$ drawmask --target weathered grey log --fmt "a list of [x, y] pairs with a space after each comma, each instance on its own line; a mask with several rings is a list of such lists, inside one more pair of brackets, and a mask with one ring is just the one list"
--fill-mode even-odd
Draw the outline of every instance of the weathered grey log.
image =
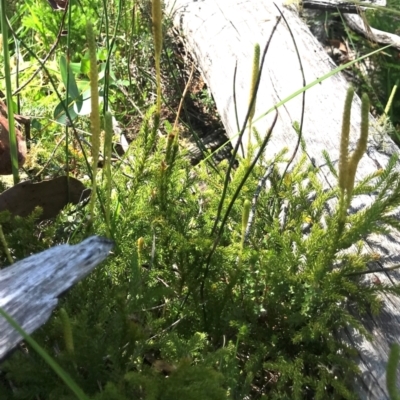
[[[28, 333], [32, 333], [47, 321], [58, 302], [58, 297], [84, 277], [97, 265], [106, 258], [113, 245], [112, 241], [99, 237], [91, 237], [76, 245], [60, 245], [20, 261], [0, 271], [0, 307], [5, 311]], [[1, 315], [0, 318], [0, 360], [23, 339]]]
[[[187, 46], [192, 52], [213, 94], [218, 110], [227, 133], [234, 143], [237, 138], [237, 131], [233, 93], [233, 79], [235, 64], [237, 63], [236, 95], [240, 126], [242, 124], [248, 107], [254, 43], [258, 43], [263, 47], [268, 39], [279, 13], [271, 2], [257, 5], [255, 1], [230, 2], [228, 7], [222, 0], [197, 2], [186, 0], [169, 1], [165, 4], [175, 5], [174, 22], [186, 39]], [[255, 118], [270, 110], [267, 116], [258, 120], [255, 125], [260, 133], [266, 132], [270, 125], [274, 115], [273, 110], [275, 105], [303, 86], [299, 62], [288, 30], [283, 21], [279, 25], [268, 50], [262, 76], [256, 107]], [[321, 152], [324, 148], [333, 155], [338, 154], [338, 148], [342, 109], [348, 84], [343, 76], [336, 75], [306, 91], [305, 106], [304, 135], [309, 151], [317, 161], [323, 161]], [[297, 42], [307, 84], [324, 75], [336, 67], [295, 11], [291, 11], [281, 4]], [[292, 126], [293, 122], [300, 121], [302, 109], [302, 96], [300, 95], [279, 108], [279, 116], [271, 142], [267, 149], [267, 154], [272, 155], [286, 146], [293, 150], [298, 137]], [[357, 98], [353, 107], [352, 130], [352, 144], [358, 138], [360, 122], [360, 102]], [[392, 142], [388, 141], [384, 147], [396, 148]], [[244, 135], [244, 147], [247, 148], [247, 135]], [[382, 138], [372, 131], [372, 138]], [[370, 164], [369, 173], [376, 167]]]
[[400, 36], [373, 28], [366, 29], [365, 25], [362, 19], [359, 15], [343, 14], [344, 19], [349, 27], [354, 31], [363, 36], [369, 40], [376, 43], [384, 45], [390, 45], [400, 51]]
[[227, 138], [223, 132], [217, 130], [213, 132], [208, 133], [199, 139], [202, 143], [202, 150], [193, 140], [188, 147], [188, 151], [190, 159], [192, 165], [198, 164], [204, 157], [204, 150], [212, 152], [216, 161], [220, 161], [224, 159], [229, 159], [231, 153], [232, 147]]
[[[236, 123], [233, 93], [233, 79], [235, 66], [237, 63], [236, 93], [239, 124], [243, 123], [248, 106], [254, 44], [258, 43], [264, 47], [279, 16], [279, 12], [272, 1], [242, 0], [207, 0], [203, 1], [185, 0], [166, 0], [165, 4], [175, 26], [185, 39], [187, 47], [196, 61], [214, 97], [218, 111], [229, 137], [236, 143], [238, 129]], [[332, 160], [338, 160], [342, 112], [348, 84], [344, 76], [338, 74], [308, 89], [305, 95], [303, 134], [308, 153], [322, 169], [322, 178], [336, 184], [324, 167], [323, 150], [328, 152]], [[348, 332], [348, 339], [359, 352], [358, 364], [363, 375], [356, 386], [361, 399], [389, 399], [384, 378], [390, 343], [400, 342], [400, 299], [386, 294], [383, 298], [383, 312], [377, 317], [366, 318], [363, 322], [374, 338], [372, 344], [354, 332]], [[303, 79], [293, 40], [285, 23], [281, 20], [273, 37], [265, 60], [255, 112], [257, 129], [263, 135], [268, 129], [274, 116], [274, 106], [303, 87]], [[295, 6], [285, 6], [286, 0], [274, 1], [283, 13], [295, 38], [307, 84], [322, 77], [336, 67], [301, 19]], [[291, 156], [296, 146], [298, 137], [292, 126], [295, 121], [300, 121], [302, 116], [302, 94], [278, 108], [279, 116], [266, 152], [269, 158], [286, 146]], [[379, 130], [372, 116], [367, 155], [361, 160], [357, 177], [364, 177], [387, 163], [389, 156], [399, 149]], [[376, 268], [393, 266], [400, 258], [400, 234], [394, 233], [389, 237], [371, 237], [368, 241], [369, 250], [382, 256]], [[352, 105], [351, 144], [353, 148], [360, 131], [360, 101], [357, 97]], [[372, 195], [357, 199], [353, 205], [359, 208], [369, 205], [374, 199]], [[388, 277], [383, 273], [378, 276], [382, 282], [398, 282], [399, 275], [394, 272]], [[247, 133], [243, 138], [246, 149]]]
[[[360, 8], [364, 9], [367, 7], [361, 7], [337, 0], [304, 0], [302, 4], [304, 9], [309, 9], [331, 11], [335, 11], [339, 10], [343, 12], [343, 17], [350, 29], [370, 40], [373, 42], [384, 45], [391, 45], [398, 50], [400, 50], [400, 36], [387, 32], [376, 29], [372, 27], [366, 27], [365, 23], [358, 13]], [[372, 4], [380, 6], [386, 6], [386, 0], [378, 0], [374, 1], [371, 1]]]
[[[360, 9], [365, 9], [368, 7], [362, 6], [358, 6], [351, 2], [352, 1], [347, 2], [342, 0], [303, 0], [301, 3], [302, 7], [310, 9], [315, 9], [327, 11], [339, 11], [347, 13], [358, 13]], [[386, 0], [371, 0], [367, 2], [377, 6], [386, 6]]]

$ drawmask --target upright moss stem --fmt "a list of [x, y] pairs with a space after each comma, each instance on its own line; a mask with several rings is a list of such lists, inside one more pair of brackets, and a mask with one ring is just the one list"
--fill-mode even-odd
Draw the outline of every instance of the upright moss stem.
[[96, 46], [93, 25], [91, 22], [87, 22], [87, 39], [89, 52], [90, 66], [90, 70], [89, 74], [90, 78], [91, 100], [91, 112], [90, 116], [91, 126], [92, 162], [92, 192], [90, 202], [90, 216], [93, 220], [94, 207], [96, 199], [96, 193], [97, 187], [96, 180], [97, 174], [100, 143], [100, 118], [98, 86], [98, 72], [97, 67]]
[[400, 400], [400, 395], [396, 385], [397, 375], [397, 371], [399, 363], [400, 357], [400, 347], [398, 343], [393, 343], [391, 347], [388, 360], [386, 372], [386, 384], [389, 394], [391, 400]]
[[5, 237], [2, 227], [1, 223], [0, 225], [0, 241], [3, 246], [4, 251], [8, 260], [11, 265], [12, 263], [13, 265], [14, 261], [11, 255], [6, 238]]
[[340, 147], [339, 162], [339, 186], [343, 193], [346, 189], [347, 185], [347, 178], [348, 156], [349, 135], [350, 131], [351, 107], [354, 95], [354, 88], [350, 87], [347, 92], [344, 108], [343, 115], [341, 137]]
[[154, 41], [155, 51], [155, 64], [156, 72], [157, 94], [157, 114], [160, 115], [161, 109], [161, 86], [160, 63], [161, 55], [163, 38], [162, 31], [162, 6], [160, 0], [152, 0], [152, 20]]
[[111, 237], [110, 212], [111, 200], [111, 187], [112, 189], [111, 180], [111, 165], [112, 143], [113, 130], [112, 127], [112, 116], [110, 112], [106, 110], [105, 117], [105, 130], [104, 153], [104, 169], [106, 184], [105, 214], [107, 228], [107, 233], [108, 237]]
[[61, 307], [59, 311], [60, 318], [62, 322], [63, 327], [64, 339], [65, 347], [68, 353], [72, 356], [73, 356], [75, 351], [74, 348], [74, 343], [72, 329], [71, 322], [68, 314], [65, 308]]
[[350, 205], [355, 182], [355, 178], [358, 165], [367, 147], [369, 128], [369, 110], [370, 106], [369, 99], [367, 94], [363, 94], [362, 98], [360, 135], [355, 149], [350, 156], [348, 151], [350, 130], [351, 108], [354, 93], [354, 89], [350, 87], [347, 93], [343, 115], [341, 138], [340, 146], [339, 165], [338, 183], [340, 191], [339, 208], [339, 231], [342, 230], [345, 224], [347, 210]]
[[[257, 81], [259, 73], [260, 67], [260, 47], [258, 43], [257, 43], [254, 48], [253, 60], [252, 65], [252, 73], [250, 90], [249, 101], [249, 108], [250, 106], [248, 121], [249, 121], [248, 130], [247, 158], [248, 165], [250, 165], [251, 159], [251, 147], [252, 127], [252, 123], [255, 112], [256, 104], [256, 93], [255, 93], [257, 86]], [[252, 101], [253, 97], [254, 99], [253, 104]]]

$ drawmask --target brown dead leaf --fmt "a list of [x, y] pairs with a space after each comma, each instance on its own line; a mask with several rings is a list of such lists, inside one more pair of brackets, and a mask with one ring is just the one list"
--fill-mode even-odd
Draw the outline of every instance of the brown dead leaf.
[[[40, 217], [40, 221], [56, 217], [59, 213], [68, 203], [77, 204], [90, 196], [90, 189], [86, 188], [80, 181], [72, 177], [63, 176], [38, 183], [34, 183], [30, 181], [25, 181], [18, 184], [0, 194], [0, 212], [7, 210], [12, 214], [24, 217], [32, 213], [36, 207], [40, 207], [44, 210]], [[69, 187], [69, 200], [68, 197], [68, 185]]]
[[346, 44], [339, 40], [335, 39], [330, 39], [329, 41], [328, 39], [328, 44], [333, 47], [339, 49], [342, 53], [346, 53], [348, 52], [348, 48], [347, 48]]
[[[12, 167], [10, 153], [9, 130], [8, 120], [0, 113], [0, 175], [7, 175], [12, 173]], [[24, 164], [27, 150], [25, 140], [22, 135], [20, 131], [16, 128], [16, 133], [18, 156], [18, 167], [20, 167]]]

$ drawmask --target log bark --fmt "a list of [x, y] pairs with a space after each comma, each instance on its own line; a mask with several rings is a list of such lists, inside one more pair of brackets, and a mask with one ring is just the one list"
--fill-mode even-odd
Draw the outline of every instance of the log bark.
[[[304, 9], [310, 9], [328, 11], [341, 11], [344, 19], [350, 29], [369, 40], [382, 45], [390, 45], [400, 51], [400, 38], [398, 35], [376, 29], [372, 27], [366, 26], [362, 18], [358, 14], [360, 9], [365, 9], [368, 7], [359, 7], [353, 4], [340, 1], [341, 0], [304, 0], [302, 4]], [[386, 0], [371, 0], [370, 3], [381, 7], [386, 6]]]
[[400, 36], [373, 28], [366, 29], [365, 25], [362, 19], [359, 15], [343, 14], [344, 19], [349, 27], [351, 29], [357, 33], [363, 36], [367, 39], [375, 43], [383, 45], [391, 45], [396, 49], [400, 51]]
[[[65, 245], [57, 246], [38, 254], [31, 256], [12, 265], [0, 271], [0, 307], [14, 319], [28, 333], [32, 333], [47, 321], [58, 302], [58, 297], [84, 277], [97, 265], [106, 258], [113, 245], [110, 240], [99, 237], [92, 237], [75, 246]], [[0, 360], [23, 339], [1, 315], [0, 318]]]
[[[295, 6], [287, 6], [283, 0], [275, 2], [285, 17], [288, 25], [283, 20], [279, 23], [270, 43], [262, 72], [255, 113], [256, 127], [262, 136], [266, 133], [274, 117], [274, 108], [278, 109], [278, 119], [266, 151], [267, 157], [272, 157], [286, 146], [290, 155], [294, 152], [298, 142], [298, 136], [293, 128], [293, 123], [301, 121], [304, 106], [303, 136], [308, 154], [321, 169], [321, 179], [333, 184], [337, 183], [324, 166], [323, 149], [328, 152], [332, 160], [338, 160], [342, 113], [348, 83], [343, 75], [337, 74], [316, 84], [303, 95], [299, 94], [283, 105], [282, 101], [312, 82], [324, 76], [336, 67], [301, 19]], [[238, 132], [245, 118], [249, 103], [253, 50], [256, 42], [263, 48], [266, 44], [280, 15], [278, 9], [272, 1], [240, 0], [207, 0], [203, 1], [177, 0], [165, 0], [166, 9], [186, 43], [213, 94], [217, 108], [228, 135], [235, 145]], [[355, 385], [361, 399], [389, 399], [386, 387], [385, 374], [390, 344], [400, 340], [400, 299], [390, 295], [383, 295], [383, 312], [377, 317], [364, 318], [363, 322], [374, 338], [372, 342], [360, 337], [357, 332], [347, 331], [347, 340], [359, 351], [358, 364], [362, 373], [360, 379]], [[394, 143], [381, 131], [371, 115], [371, 127], [367, 153], [360, 163], [357, 178], [360, 179], [386, 165], [390, 155], [398, 150]], [[382, 256], [375, 268], [389, 267], [399, 262], [400, 246], [400, 234], [394, 233], [389, 237], [369, 237], [368, 242], [369, 250]], [[360, 100], [358, 96], [353, 102], [350, 141], [353, 150], [360, 131]], [[375, 198], [371, 195], [358, 198], [353, 205], [356, 209], [368, 206]], [[397, 284], [400, 276], [396, 271], [389, 275], [379, 274], [381, 281]], [[238, 111], [239, 128], [236, 122], [234, 94], [233, 88], [235, 66], [237, 66], [236, 86], [236, 107]], [[244, 148], [247, 149], [247, 133], [244, 137]], [[306, 78], [303, 83], [302, 69]], [[295, 39], [299, 58], [294, 44]], [[400, 372], [396, 378], [400, 381]]]
[[[303, 0], [301, 5], [305, 8], [311, 9], [315, 9], [327, 11], [340, 11], [346, 13], [358, 13], [360, 9], [365, 9], [368, 7], [362, 7], [358, 6], [353, 3], [340, 0]], [[386, 0], [371, 0], [367, 2], [377, 6], [386, 6]]]

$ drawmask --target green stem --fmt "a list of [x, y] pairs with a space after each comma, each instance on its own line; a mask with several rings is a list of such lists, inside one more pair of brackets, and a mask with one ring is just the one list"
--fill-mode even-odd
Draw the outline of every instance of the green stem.
[[400, 395], [397, 388], [396, 384], [397, 374], [397, 370], [400, 358], [400, 345], [396, 343], [391, 346], [386, 372], [386, 381], [390, 399], [393, 400], [400, 400]]
[[89, 400], [89, 399], [75, 382], [66, 371], [62, 369], [52, 357], [14, 320], [5, 310], [0, 307], [0, 314], [23, 338], [33, 349], [38, 355], [42, 357], [45, 361], [53, 370], [64, 382], [75, 395], [79, 400]]
[[90, 116], [91, 124], [91, 128], [92, 160], [93, 158], [92, 167], [92, 192], [90, 202], [90, 216], [92, 222], [93, 220], [94, 208], [96, 197], [97, 184], [96, 180], [98, 167], [97, 166], [99, 154], [100, 136], [100, 116], [99, 103], [98, 80], [96, 46], [93, 23], [87, 21], [87, 39], [89, 51], [90, 63], [90, 77], [91, 99], [91, 112]]
[[108, 237], [111, 237], [110, 208], [111, 206], [111, 190], [112, 186], [111, 169], [112, 142], [113, 133], [112, 124], [112, 116], [110, 112], [106, 110], [105, 115], [105, 132], [104, 155], [104, 171], [106, 183], [105, 206], [105, 212], [106, 228]]
[[10, 253], [8, 245], [2, 228], [2, 226], [0, 223], [0, 242], [2, 243], [4, 250], [5, 253], [10, 264], [13, 264], [14, 262], [14, 261]]
[[13, 107], [11, 83], [11, 77], [10, 58], [8, 46], [8, 23], [6, 13], [7, 9], [5, 0], [0, 0], [0, 8], [1, 30], [3, 37], [3, 47], [4, 69], [8, 115], [9, 135], [10, 149], [10, 153], [14, 183], [15, 184], [19, 183], [18, 162], [18, 154]]
[[392, 89], [390, 96], [385, 108], [384, 113], [382, 117], [387, 117], [388, 114], [392, 105], [395, 94], [396, 94], [399, 83], [399, 79], [397, 79], [395, 84]]

